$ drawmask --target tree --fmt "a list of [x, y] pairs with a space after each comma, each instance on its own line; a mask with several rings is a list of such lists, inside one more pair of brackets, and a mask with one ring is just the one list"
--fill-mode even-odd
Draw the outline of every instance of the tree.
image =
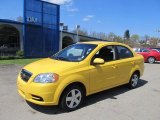
[[[79, 29], [78, 32], [79, 36], [80, 35], [88, 36], [88, 32], [84, 29]], [[77, 34], [77, 29], [72, 30], [74, 31], [70, 31]]]
[[112, 32], [111, 31], [108, 35], [108, 40], [113, 41], [114, 41], [114, 39], [116, 35]]
[[[94, 32], [96, 31], [88, 33], [89, 32], [84, 29], [79, 29], [78, 34], [79, 32], [79, 35], [89, 36], [92, 37], [104, 40], [108, 40], [107, 34], [106, 34], [103, 32]], [[77, 30], [75, 29], [72, 31], [70, 32], [77, 33]]]
[[143, 46], [147, 45], [147, 43], [150, 39], [150, 36], [149, 35], [145, 35], [143, 41]]
[[105, 33], [101, 32], [97, 32], [93, 31], [95, 32], [90, 32], [89, 35], [91, 37], [98, 38], [103, 40], [107, 40], [107, 35]]
[[104, 40], [108, 40], [107, 35], [103, 32], [91, 32], [89, 35], [89, 36], [97, 38]]
[[126, 30], [124, 34], [124, 38], [127, 40], [131, 39], [130, 38], [130, 31], [128, 30]]
[[140, 36], [138, 34], [134, 34], [131, 36], [131, 40], [132, 40], [136, 41], [140, 39]]
[[115, 42], [118, 42], [123, 43], [124, 42], [122, 37], [120, 36], [115, 36], [114, 39]]
[[146, 42], [150, 39], [150, 36], [149, 35], [145, 35], [144, 38]]
[[95, 32], [91, 32], [90, 31], [89, 36], [93, 37], [98, 38], [97, 32], [93, 31]]
[[139, 47], [140, 45], [140, 36], [137, 34], [133, 34], [130, 38], [130, 46], [135, 47]]
[[138, 41], [138, 44], [140, 40], [140, 36], [138, 34], [134, 34], [130, 37], [132, 38], [130, 38], [133, 43], [137, 43]]
[[158, 42], [158, 38], [153, 37], [152, 39], [151, 37], [149, 42], [151, 47], [156, 47]]

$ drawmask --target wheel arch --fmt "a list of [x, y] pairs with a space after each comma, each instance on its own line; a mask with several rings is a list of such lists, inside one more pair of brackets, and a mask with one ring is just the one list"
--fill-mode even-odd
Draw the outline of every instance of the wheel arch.
[[138, 66], [136, 69], [132, 70], [130, 74], [129, 81], [128, 81], [129, 83], [132, 76], [134, 73], [138, 73], [139, 77], [141, 76], [141, 71], [142, 70], [138, 69]]
[[84, 93], [84, 96], [86, 96], [86, 91], [87, 93], [85, 85], [81, 82], [74, 82], [72, 83], [71, 83], [65, 87], [61, 93], [59, 98], [59, 102], [60, 102], [65, 90], [66, 90], [70, 87], [73, 86], [77, 86], [81, 87]]
[[61, 84], [60, 84], [55, 93], [54, 98], [54, 102], [55, 100], [57, 104], [59, 104], [62, 96], [65, 90], [69, 87], [73, 85], [77, 85], [81, 87], [82, 87], [82, 88], [84, 91], [85, 97], [88, 93], [86, 84], [79, 80], [75, 81], [76, 80], [72, 81], [65, 83], [65, 82]]
[[132, 76], [134, 73], [137, 73], [140, 78], [140, 70], [136, 70], [137, 71], [133, 72]]

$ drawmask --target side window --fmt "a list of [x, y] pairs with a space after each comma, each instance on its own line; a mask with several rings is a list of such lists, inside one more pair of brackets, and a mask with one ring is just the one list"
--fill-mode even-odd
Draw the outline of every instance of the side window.
[[141, 48], [140, 52], [150, 52], [148, 49], [142, 48]]
[[150, 52], [150, 51], [146, 49], [141, 52]]
[[100, 58], [104, 60], [105, 62], [114, 61], [115, 59], [115, 51], [114, 46], [107, 46], [102, 48], [95, 54], [94, 59], [96, 58]]
[[133, 57], [133, 53], [127, 48], [123, 46], [117, 46], [117, 53], [119, 57], [119, 59], [124, 59]]

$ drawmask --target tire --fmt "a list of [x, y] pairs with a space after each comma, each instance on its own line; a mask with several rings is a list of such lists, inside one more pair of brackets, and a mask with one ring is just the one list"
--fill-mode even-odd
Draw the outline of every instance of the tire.
[[63, 110], [68, 112], [73, 111], [79, 108], [80, 108], [80, 107], [82, 104], [84, 100], [84, 96], [85, 97], [83, 89], [81, 87], [74, 85], [75, 86], [71, 86], [66, 89], [63, 93], [61, 97], [60, 104], [60, 106]]
[[149, 63], [151, 64], [155, 63], [156, 59], [153, 57], [149, 57], [148, 60]]
[[138, 72], [136, 72], [131, 76], [130, 81], [128, 85], [130, 89], [133, 89], [137, 87], [139, 80], [139, 76]]

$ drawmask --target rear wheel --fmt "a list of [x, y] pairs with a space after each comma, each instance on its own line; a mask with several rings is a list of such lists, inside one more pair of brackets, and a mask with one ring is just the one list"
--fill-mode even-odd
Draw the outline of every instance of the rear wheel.
[[153, 57], [149, 57], [148, 60], [149, 63], [151, 64], [155, 63], [155, 58]]
[[63, 92], [60, 104], [61, 108], [66, 111], [71, 111], [75, 110], [79, 108], [83, 102], [84, 98], [84, 92], [82, 88], [78, 86], [73, 85], [75, 86], [68, 87], [64, 92]]
[[139, 74], [136, 72], [135, 72], [130, 79], [129, 86], [132, 90], [133, 89], [137, 87], [139, 80]]

